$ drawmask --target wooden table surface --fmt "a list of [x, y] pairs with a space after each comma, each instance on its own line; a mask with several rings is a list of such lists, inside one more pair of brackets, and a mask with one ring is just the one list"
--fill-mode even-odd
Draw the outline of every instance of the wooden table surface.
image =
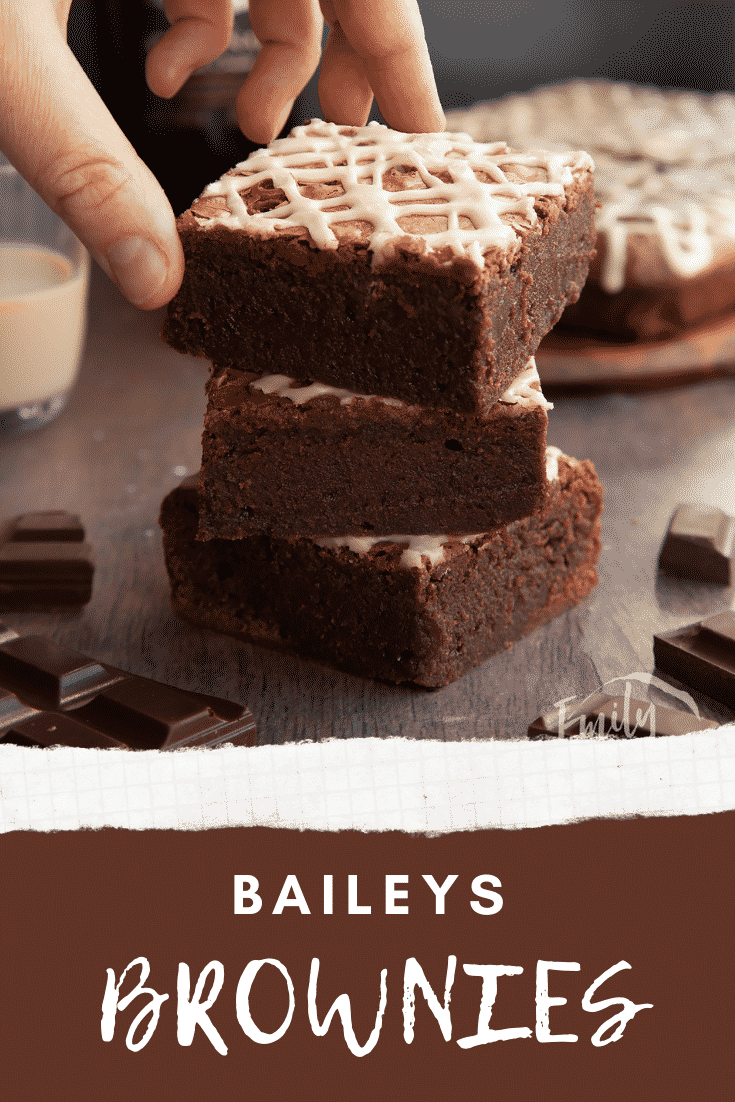
[[[207, 364], [169, 350], [157, 337], [162, 315], [137, 312], [96, 269], [92, 283], [89, 336], [80, 381], [65, 412], [55, 423], [28, 437], [0, 443], [0, 518], [31, 510], [62, 509], [81, 514], [97, 557], [92, 601], [82, 610], [2, 613], [2, 621], [22, 634], [43, 633], [104, 662], [183, 687], [247, 702], [255, 715], [261, 744], [298, 739], [397, 735], [446, 739], [524, 736], [529, 722], [561, 698], [588, 693], [613, 677], [653, 670], [652, 637], [733, 605], [733, 590], [657, 578], [656, 557], [672, 510], [679, 501], [706, 502], [735, 513], [735, 379], [727, 378], [658, 392], [558, 400], [550, 416], [549, 441], [575, 457], [593, 459], [606, 491], [599, 587], [589, 599], [455, 684], [437, 691], [379, 684], [193, 629], [172, 614], [157, 522], [161, 498], [186, 474], [198, 470]], [[703, 713], [718, 720], [735, 719], [735, 712], [704, 704]]]

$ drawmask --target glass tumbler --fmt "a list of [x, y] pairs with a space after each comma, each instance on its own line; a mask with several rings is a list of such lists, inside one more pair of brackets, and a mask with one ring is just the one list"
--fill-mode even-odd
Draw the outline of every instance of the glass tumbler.
[[86, 333], [86, 313], [90, 264], [88, 253], [70, 229], [49, 208], [0, 153], [0, 436], [7, 437], [38, 429], [56, 417], [64, 407], [77, 376]]

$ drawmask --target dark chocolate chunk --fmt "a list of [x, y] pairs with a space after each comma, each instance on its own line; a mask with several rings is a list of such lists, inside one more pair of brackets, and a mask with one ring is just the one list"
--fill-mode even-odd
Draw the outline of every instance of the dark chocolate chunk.
[[608, 735], [619, 738], [636, 738], [650, 736], [679, 735], [720, 726], [716, 722], [698, 718], [690, 713], [672, 710], [659, 705], [622, 696], [611, 697], [600, 691], [575, 705], [558, 707], [548, 714], [539, 717], [528, 727], [528, 737], [535, 738], [568, 737], [573, 735], [592, 736]]
[[31, 605], [63, 605], [87, 603], [91, 596], [94, 567], [91, 547], [84, 541], [84, 531], [78, 516], [59, 511], [31, 513], [17, 517], [6, 526], [0, 536], [0, 603], [6, 607], [25, 607]]
[[80, 705], [88, 698], [120, 679], [120, 675], [111, 675], [101, 665], [70, 649], [62, 647], [44, 636], [22, 637], [0, 646], [0, 678], [4, 686], [40, 707], [64, 710]]
[[38, 512], [23, 515], [16, 518], [7, 538], [14, 542], [67, 542], [80, 543], [84, 541], [85, 531], [78, 516], [60, 511]]
[[126, 749], [156, 749], [169, 750], [196, 746], [212, 748], [226, 743], [245, 746], [255, 745], [255, 725], [251, 712], [240, 704], [202, 694], [185, 691], [99, 663], [41, 636], [18, 637], [0, 623], [0, 727], [0, 742], [34, 746], [112, 747]]
[[735, 518], [714, 507], [703, 505], [684, 504], [677, 507], [672, 517], [659, 557], [659, 567], [662, 571], [696, 581], [726, 585], [730, 585], [735, 579], [733, 556], [735, 552]]
[[654, 636], [653, 646], [655, 662], [658, 669], [669, 674], [682, 683], [731, 708], [735, 708], [735, 611], [729, 610], [672, 632]]
[[0, 729], [0, 743], [44, 747], [63, 745], [84, 748], [108, 748], [127, 749], [125, 744], [77, 721], [74, 717], [65, 713], [34, 712], [29, 718], [4, 730]]
[[12, 693], [0, 687], [0, 731], [4, 731], [15, 724], [19, 723], [37, 714], [37, 710], [21, 701]]
[[96, 727], [124, 739], [134, 749], [164, 748], [191, 743], [207, 733], [214, 734], [216, 728], [227, 725], [225, 719], [216, 716], [211, 706], [169, 686], [141, 678], [128, 678], [104, 690], [79, 711], [79, 715]]
[[735, 615], [731, 610], [711, 616], [701, 623], [702, 634], [706, 637], [711, 636], [725, 644], [725, 646], [732, 648], [735, 643]]

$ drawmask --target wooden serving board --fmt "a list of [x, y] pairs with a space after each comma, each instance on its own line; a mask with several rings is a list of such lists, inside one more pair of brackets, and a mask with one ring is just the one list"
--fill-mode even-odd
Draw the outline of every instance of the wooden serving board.
[[588, 387], [598, 389], [653, 389], [718, 375], [735, 374], [735, 312], [723, 318], [692, 329], [674, 339], [658, 342], [633, 342], [627, 343], [605, 342], [586, 336], [552, 331], [542, 342], [535, 358], [544, 387]]

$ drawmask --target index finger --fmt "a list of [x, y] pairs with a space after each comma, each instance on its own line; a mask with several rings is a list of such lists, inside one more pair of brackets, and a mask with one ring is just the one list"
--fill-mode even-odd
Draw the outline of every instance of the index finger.
[[[322, 5], [329, 22], [333, 13], [351, 47], [361, 60], [382, 115], [392, 128], [405, 132], [437, 132], [444, 129], [445, 121], [435, 83], [417, 0], [323, 0]], [[328, 86], [331, 74], [322, 72], [322, 82]]]

